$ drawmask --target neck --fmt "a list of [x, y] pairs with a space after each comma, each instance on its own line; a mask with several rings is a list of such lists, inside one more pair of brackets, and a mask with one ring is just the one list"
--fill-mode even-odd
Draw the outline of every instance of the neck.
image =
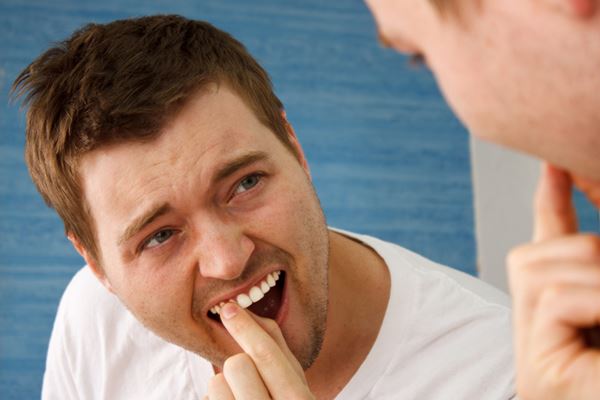
[[330, 231], [329, 282], [329, 299], [327, 328], [321, 351], [316, 361], [306, 372], [306, 377], [313, 392], [318, 399], [326, 399], [333, 398], [343, 389], [365, 360], [377, 337], [384, 317], [389, 297], [390, 287], [389, 272], [383, 260], [371, 249], [349, 238]]

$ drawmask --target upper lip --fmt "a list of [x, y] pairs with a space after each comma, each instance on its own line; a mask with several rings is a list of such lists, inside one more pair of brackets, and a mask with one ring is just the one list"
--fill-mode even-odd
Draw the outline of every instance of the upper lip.
[[226, 302], [231, 299], [235, 299], [238, 294], [244, 293], [248, 293], [251, 287], [256, 286], [260, 282], [265, 279], [268, 274], [274, 272], [284, 270], [281, 268], [275, 268], [262, 274], [258, 277], [253, 280], [226, 293], [219, 296], [213, 300], [209, 302], [207, 307], [205, 311], [205, 315], [213, 307], [220, 304], [222, 302]]

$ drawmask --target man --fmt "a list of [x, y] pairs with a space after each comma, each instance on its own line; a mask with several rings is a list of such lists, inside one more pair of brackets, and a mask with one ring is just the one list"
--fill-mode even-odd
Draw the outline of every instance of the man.
[[503, 295], [475, 279], [426, 260], [395, 245], [366, 236], [328, 229], [311, 181], [305, 157], [265, 72], [238, 41], [208, 24], [173, 16], [155, 16], [84, 27], [68, 40], [44, 53], [18, 76], [14, 89], [28, 96], [26, 158], [33, 179], [43, 197], [62, 216], [68, 237], [89, 265], [75, 276], [61, 300], [49, 348], [43, 393], [44, 399], [97, 398], [178, 398], [243, 399], [336, 398], [507, 399], [513, 397], [508, 312]]
[[471, 132], [485, 139], [532, 154], [547, 161], [542, 173], [535, 201], [535, 232], [533, 242], [517, 248], [507, 257], [514, 305], [518, 392], [524, 399], [597, 399], [600, 392], [600, 354], [596, 347], [598, 330], [593, 328], [600, 322], [600, 238], [596, 235], [578, 233], [571, 197], [571, 185], [576, 184], [596, 206], [600, 207], [600, 66], [600, 10], [596, 0], [519, 1], [399, 0], [368, 0], [383, 41], [398, 50], [424, 59], [436, 77], [449, 103]]

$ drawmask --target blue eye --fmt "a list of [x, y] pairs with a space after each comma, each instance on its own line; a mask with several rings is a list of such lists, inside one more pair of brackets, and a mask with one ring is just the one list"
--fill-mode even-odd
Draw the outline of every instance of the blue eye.
[[160, 245], [165, 242], [173, 235], [174, 231], [170, 229], [166, 229], [157, 232], [152, 236], [145, 242], [143, 243], [142, 250], [149, 249], [153, 248]]
[[257, 185], [260, 181], [262, 177], [261, 175], [257, 174], [247, 175], [242, 181], [241, 180], [234, 192], [235, 195], [239, 194], [251, 189]]

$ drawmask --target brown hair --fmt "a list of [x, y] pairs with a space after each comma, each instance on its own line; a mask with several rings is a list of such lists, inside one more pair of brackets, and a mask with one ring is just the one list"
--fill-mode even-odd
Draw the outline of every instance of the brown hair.
[[18, 96], [26, 95], [24, 103], [29, 106], [27, 114], [25, 157], [33, 181], [48, 205], [56, 210], [62, 219], [67, 233], [78, 239], [94, 261], [101, 262], [96, 240], [94, 222], [83, 194], [78, 169], [78, 161], [84, 154], [105, 145], [134, 140], [147, 141], [159, 135], [161, 129], [195, 91], [209, 83], [226, 83], [241, 96], [263, 124], [267, 127], [297, 156], [289, 140], [281, 102], [275, 95], [267, 73], [235, 38], [205, 22], [189, 20], [174, 14], [116, 21], [106, 24], [88, 24], [64, 41], [49, 49], [22, 71], [13, 84], [13, 92]]

